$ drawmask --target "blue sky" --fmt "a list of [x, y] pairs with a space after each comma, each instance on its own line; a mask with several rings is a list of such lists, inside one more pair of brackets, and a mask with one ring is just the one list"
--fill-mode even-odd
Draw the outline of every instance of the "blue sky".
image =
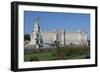
[[43, 12], [29, 11], [24, 11], [24, 32], [27, 33], [31, 33], [33, 30], [34, 25], [34, 21], [35, 17], [39, 17], [40, 19], [39, 20], [40, 30], [43, 31], [51, 31], [55, 29], [65, 29], [67, 31], [80, 31], [78, 30], [87, 32], [88, 36], [89, 39], [90, 34], [90, 14], [76, 13], [67, 13], [53, 12]]

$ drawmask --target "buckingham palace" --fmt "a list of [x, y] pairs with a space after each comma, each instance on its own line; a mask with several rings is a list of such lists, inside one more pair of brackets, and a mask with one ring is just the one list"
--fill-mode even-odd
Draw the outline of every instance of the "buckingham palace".
[[57, 29], [50, 31], [40, 31], [41, 26], [40, 28], [39, 23], [40, 25], [39, 21], [39, 17], [36, 17], [34, 23], [34, 27], [32, 33], [30, 34], [30, 38], [31, 38], [29, 43], [30, 45], [34, 45], [36, 48], [40, 48], [42, 45], [42, 47], [48, 45], [56, 43], [54, 42], [59, 42], [60, 46], [63, 46], [61, 47], [68, 45], [72, 45], [83, 46], [87, 46], [88, 44], [87, 33], [83, 31], [66, 31], [63, 29]]

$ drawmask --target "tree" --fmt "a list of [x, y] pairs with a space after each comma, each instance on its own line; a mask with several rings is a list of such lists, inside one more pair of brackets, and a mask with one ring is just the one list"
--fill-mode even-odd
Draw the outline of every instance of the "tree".
[[24, 42], [26, 40], [30, 41], [30, 35], [28, 34], [24, 34]]
[[90, 46], [90, 40], [88, 40], [88, 46]]

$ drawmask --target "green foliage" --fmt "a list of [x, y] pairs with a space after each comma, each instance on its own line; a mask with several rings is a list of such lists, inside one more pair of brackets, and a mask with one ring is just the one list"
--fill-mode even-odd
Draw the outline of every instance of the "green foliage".
[[86, 48], [80, 47], [82, 48], [73, 48], [63, 49], [65, 50], [64, 54], [65, 52], [65, 58], [69, 59], [73, 58], [71, 59], [77, 58], [81, 59], [84, 58], [82, 59], [90, 58], [90, 48]]
[[56, 50], [50, 51], [45, 51], [35, 52], [34, 54], [34, 52], [26, 54], [24, 54], [24, 61], [40, 61], [53, 60], [61, 60], [74, 59], [89, 59], [90, 57], [90, 47], [65, 47], [61, 48], [56, 48]]
[[30, 42], [30, 35], [28, 34], [24, 34], [24, 40], [29, 40]]
[[30, 57], [30, 61], [38, 61], [40, 60], [36, 57], [38, 56], [33, 56], [35, 57]]

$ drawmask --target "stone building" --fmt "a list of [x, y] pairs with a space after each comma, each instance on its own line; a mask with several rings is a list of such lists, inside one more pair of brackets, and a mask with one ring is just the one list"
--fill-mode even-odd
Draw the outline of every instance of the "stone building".
[[42, 47], [46, 45], [55, 44], [55, 42], [59, 42], [60, 46], [73, 45], [83, 46], [87, 46], [88, 44], [87, 40], [87, 36], [86, 32], [78, 31], [70, 32], [72, 31], [68, 32], [70, 31], [66, 31], [63, 29], [57, 29], [52, 31], [48, 31], [42, 32], [43, 31], [40, 32], [39, 20], [39, 16], [38, 18], [37, 16], [34, 22], [34, 28], [32, 29], [34, 29], [32, 33], [31, 34], [31, 39], [30, 44], [35, 46], [37, 48]]

